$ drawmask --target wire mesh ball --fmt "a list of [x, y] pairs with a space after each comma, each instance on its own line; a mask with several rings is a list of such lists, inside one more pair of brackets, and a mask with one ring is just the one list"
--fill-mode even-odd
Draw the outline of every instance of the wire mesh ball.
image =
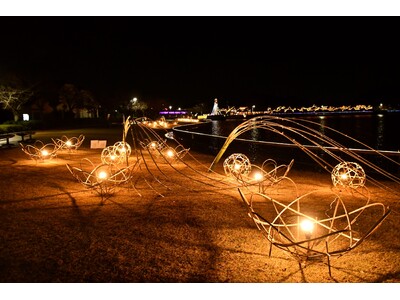
[[109, 146], [105, 148], [104, 148], [101, 154], [101, 160], [103, 164], [109, 164], [107, 165], [114, 164], [118, 164], [122, 162], [124, 160], [125, 156], [121, 156], [118, 151], [118, 153], [117, 154], [115, 146]]
[[331, 174], [332, 181], [334, 186], [342, 186], [347, 187], [356, 188], [364, 186], [366, 180], [366, 176], [365, 172], [361, 166], [357, 163], [353, 162], [342, 162], [335, 166]]
[[243, 154], [239, 153], [235, 153], [226, 158], [223, 164], [224, 171], [227, 176], [231, 175], [231, 174], [235, 176], [242, 175], [247, 175], [250, 173], [251, 169], [251, 164], [249, 158]]
[[118, 142], [114, 144], [115, 152], [121, 156], [125, 156], [129, 157], [131, 153], [131, 148], [129, 144], [125, 142]]

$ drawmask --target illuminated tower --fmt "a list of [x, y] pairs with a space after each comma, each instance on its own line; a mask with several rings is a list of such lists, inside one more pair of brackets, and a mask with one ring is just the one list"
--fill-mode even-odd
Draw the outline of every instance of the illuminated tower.
[[214, 100], [214, 105], [212, 110], [211, 115], [216, 115], [220, 114], [219, 108], [218, 105], [218, 101], [216, 97]]

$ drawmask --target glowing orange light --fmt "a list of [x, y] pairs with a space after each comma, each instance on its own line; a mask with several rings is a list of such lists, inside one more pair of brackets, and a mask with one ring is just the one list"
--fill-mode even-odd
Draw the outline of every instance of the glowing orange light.
[[300, 225], [301, 229], [307, 234], [311, 234], [314, 228], [314, 223], [311, 221], [307, 219], [306, 219], [302, 221]]
[[254, 179], [257, 181], [261, 181], [264, 177], [262, 173], [258, 172], [254, 174]]
[[167, 156], [171, 158], [175, 155], [174, 154], [173, 150], [168, 150], [167, 152]]
[[46, 150], [42, 150], [41, 152], [42, 156], [48, 156], [49, 154], [50, 153]]
[[98, 173], [97, 177], [100, 179], [105, 179], [109, 176], [108, 175], [105, 171], [102, 171]]
[[70, 147], [72, 146], [72, 142], [68, 140], [66, 143], [67, 146]]

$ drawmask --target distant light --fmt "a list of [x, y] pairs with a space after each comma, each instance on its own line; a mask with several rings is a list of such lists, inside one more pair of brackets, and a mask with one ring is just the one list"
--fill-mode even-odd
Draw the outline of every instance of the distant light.
[[170, 111], [172, 108], [172, 106], [169, 106]]
[[179, 106], [178, 111], [181, 111], [181, 108]]
[[23, 114], [23, 121], [29, 121], [30, 117], [29, 119], [29, 114]]
[[379, 116], [380, 118], [385, 116], [382, 114], [378, 114], [378, 118]]
[[158, 114], [167, 115], [183, 115], [187, 113], [186, 111], [162, 111]]

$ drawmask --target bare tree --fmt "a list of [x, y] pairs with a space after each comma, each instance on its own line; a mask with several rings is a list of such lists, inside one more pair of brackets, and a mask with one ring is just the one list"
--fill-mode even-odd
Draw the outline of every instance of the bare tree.
[[3, 108], [12, 112], [14, 116], [14, 121], [19, 121], [20, 114], [24, 104], [32, 97], [33, 93], [30, 89], [23, 89], [16, 87], [8, 86], [4, 85], [0, 85], [0, 104], [2, 104]]

